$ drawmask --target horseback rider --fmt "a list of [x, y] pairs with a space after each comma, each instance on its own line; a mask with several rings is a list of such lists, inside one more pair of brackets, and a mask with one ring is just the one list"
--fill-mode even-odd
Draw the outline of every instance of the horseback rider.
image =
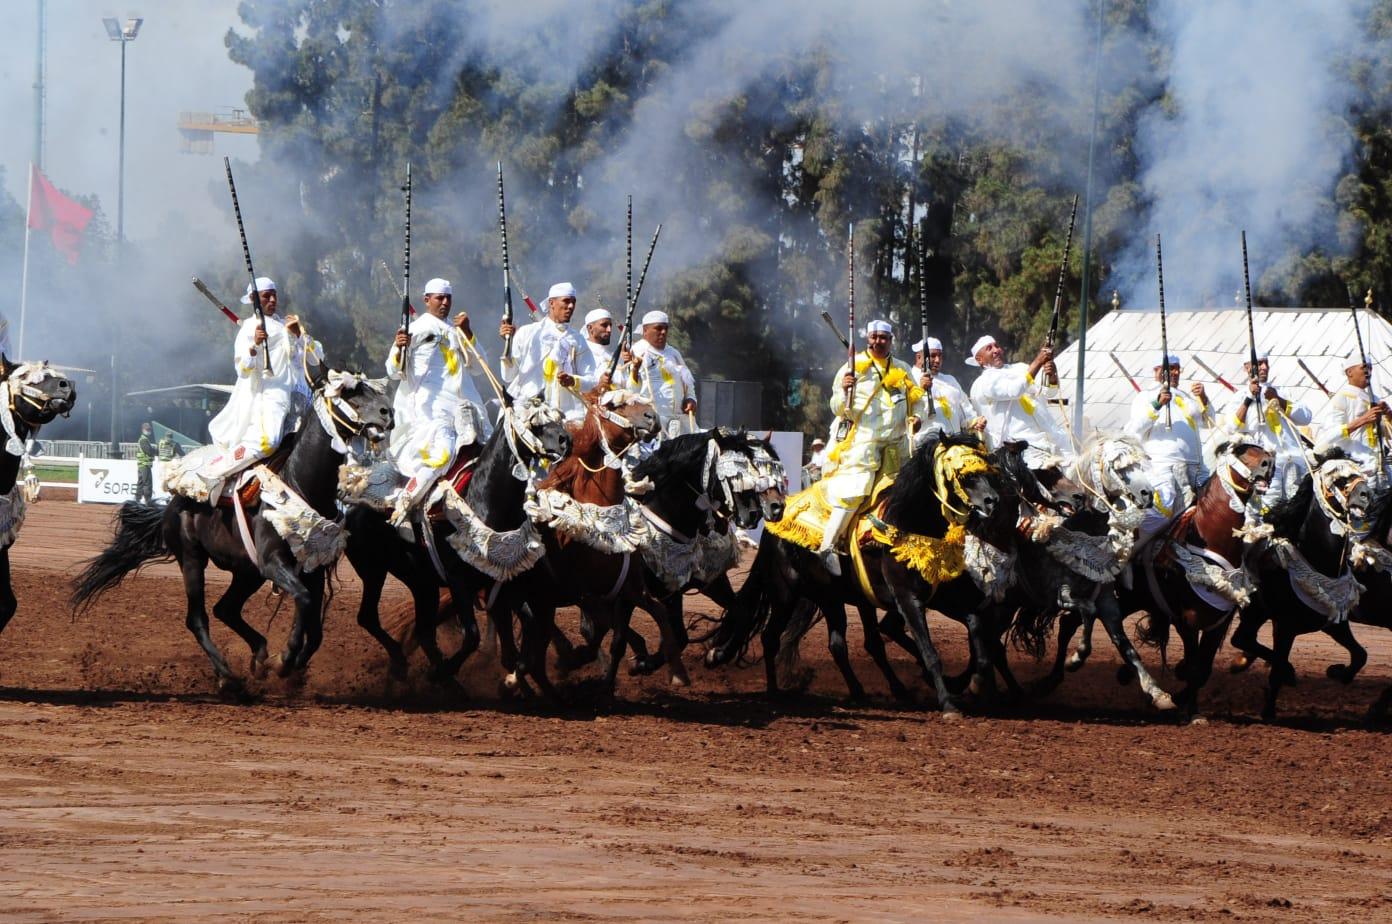
[[1338, 447], [1370, 477], [1381, 479], [1387, 472], [1379, 472], [1379, 457], [1383, 454], [1382, 465], [1386, 466], [1385, 453], [1380, 452], [1377, 427], [1383, 428], [1383, 446], [1387, 443], [1386, 421], [1392, 412], [1385, 400], [1374, 403], [1369, 385], [1371, 368], [1365, 365], [1359, 352], [1355, 349], [1345, 356], [1346, 382], [1332, 397], [1315, 421], [1316, 445], [1319, 452]]
[[986, 418], [978, 413], [969, 396], [954, 377], [941, 371], [943, 348], [941, 341], [936, 338], [930, 337], [914, 343], [915, 360], [914, 364], [920, 387], [924, 390], [927, 401], [915, 440], [920, 442], [944, 433], [953, 435], [967, 431], [980, 432], [986, 427]]
[[1257, 353], [1257, 371], [1253, 374], [1250, 360], [1242, 364], [1248, 379], [1247, 393], [1233, 398], [1232, 404], [1223, 415], [1221, 423], [1230, 435], [1243, 441], [1259, 445], [1273, 454], [1275, 468], [1269, 492], [1273, 500], [1287, 498], [1295, 493], [1308, 470], [1301, 434], [1294, 428], [1311, 424], [1312, 413], [1307, 406], [1281, 396], [1269, 382], [1270, 362], [1267, 350]]
[[654, 310], [646, 313], [641, 320], [642, 338], [633, 345], [630, 362], [630, 379], [633, 387], [652, 400], [659, 419], [663, 438], [695, 432], [696, 388], [694, 378], [682, 354], [667, 342], [671, 321], [665, 312]]
[[[277, 317], [278, 297], [275, 283], [268, 277], [256, 277], [255, 284], [264, 317], [264, 329], [254, 313], [240, 323], [233, 350], [237, 380], [228, 404], [208, 423], [209, 433], [217, 450], [197, 471], [211, 499], [215, 501], [230, 476], [273, 454], [287, 433], [296, 428], [299, 415], [307, 406], [312, 391], [307, 378], [307, 367], [322, 364], [323, 346], [308, 335], [297, 316]], [[240, 302], [252, 304], [252, 287], [250, 283]], [[270, 371], [266, 369], [262, 351], [270, 353]]]
[[1070, 455], [1067, 436], [1060, 432], [1057, 421], [1047, 407], [1047, 402], [1058, 396], [1058, 378], [1051, 347], [1044, 345], [1029, 364], [1021, 363], [1005, 364], [1003, 349], [991, 335], [984, 335], [975, 342], [966, 363], [983, 369], [969, 390], [971, 402], [985, 419], [984, 431], [988, 444], [1020, 452], [1025, 465], [1035, 471], [1066, 463]]
[[[1215, 425], [1214, 411], [1201, 383], [1192, 383], [1189, 396], [1179, 391], [1181, 368], [1179, 355], [1168, 354], [1169, 382], [1162, 381], [1163, 362], [1154, 366], [1155, 386], [1134, 396], [1126, 432], [1141, 441], [1151, 461], [1149, 476], [1155, 493], [1153, 506], [1147, 511], [1139, 531], [1138, 547], [1145, 543], [1193, 503], [1197, 492], [1209, 475], [1202, 458], [1203, 427]], [[1169, 405], [1168, 419], [1165, 409]]]
[[[578, 355], [576, 363], [576, 375], [581, 393], [587, 393], [598, 387], [606, 390], [610, 387], [609, 366], [611, 359], [611, 343], [613, 332], [613, 317], [607, 309], [597, 307], [585, 315], [585, 331], [584, 350]], [[626, 349], [619, 354], [622, 362], [630, 358]]]
[[389, 451], [406, 482], [393, 497], [393, 526], [405, 521], [465, 446], [481, 447], [489, 433], [480, 396], [470, 374], [474, 354], [486, 362], [473, 334], [467, 313], [461, 311], [449, 320], [453, 288], [447, 279], [433, 278], [424, 286], [424, 311], [416, 316], [407, 330], [398, 331], [385, 363], [387, 377], [400, 382], [394, 398], [395, 425], [390, 436]]
[[921, 414], [923, 391], [914, 381], [914, 369], [891, 356], [892, 326], [878, 319], [867, 324], [867, 349], [856, 356], [854, 370], [842, 363], [834, 378], [830, 405], [839, 425], [846, 431], [829, 455], [821, 484], [831, 510], [817, 553], [828, 571], [835, 576], [841, 573], [835, 546], [858, 509], [869, 498], [878, 479], [896, 474], [909, 451], [908, 418]]
[[503, 357], [501, 364], [502, 379], [512, 397], [522, 399], [541, 395], [544, 401], [568, 416], [585, 412], [576, 390], [576, 360], [583, 348], [568, 326], [577, 304], [577, 290], [570, 282], [553, 284], [548, 292], [546, 316], [519, 328], [506, 322], [500, 323], [499, 332], [504, 339], [513, 334], [512, 355]]

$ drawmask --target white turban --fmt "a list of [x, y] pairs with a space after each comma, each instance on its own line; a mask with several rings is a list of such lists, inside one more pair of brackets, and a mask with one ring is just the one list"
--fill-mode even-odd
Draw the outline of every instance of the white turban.
[[[943, 351], [943, 346], [941, 341], [933, 337], [928, 337], [926, 340], [928, 351], [934, 350]], [[919, 340], [912, 345], [912, 349], [915, 353], [924, 351], [925, 340]]]
[[612, 320], [612, 315], [607, 309], [601, 308], [597, 308], [588, 312], [584, 319], [585, 326], [591, 324], [605, 320]]
[[[256, 292], [276, 291], [276, 286], [273, 280], [268, 277], [255, 277]], [[253, 300], [252, 297], [252, 287], [249, 283], [246, 288], [245, 293], [240, 300], [242, 304], [251, 304]]]
[[989, 335], [982, 335], [973, 345], [969, 355], [965, 361], [968, 366], [981, 366], [975, 357], [980, 351], [989, 346], [995, 345], [997, 342], [993, 336]]
[[[1168, 362], [1171, 367], [1182, 367], [1182, 363], [1179, 355], [1175, 353], [1170, 353], [1168, 356]], [[1159, 369], [1162, 367], [1163, 363], [1157, 362], [1153, 368]]]
[[438, 294], [441, 295], [452, 295], [452, 287], [450, 281], [440, 278], [433, 278], [426, 283], [423, 292], [424, 295]]
[[893, 331], [892, 327], [888, 322], [881, 320], [872, 320], [867, 324], [866, 329], [867, 335], [874, 333], [880, 333], [892, 335]]
[[[1256, 358], [1258, 363], [1265, 361], [1269, 362], [1270, 357], [1269, 350], [1261, 349], [1256, 350]], [[1248, 361], [1250, 363], [1250, 355]]]
[[660, 324], [670, 325], [670, 321], [669, 317], [665, 312], [658, 310], [648, 311], [642, 318], [641, 323], [643, 327]]
[[576, 290], [572, 283], [566, 282], [562, 282], [551, 285], [547, 298], [557, 298], [578, 297]]
[[1345, 370], [1360, 367], [1363, 362], [1363, 358], [1357, 348], [1355, 348], [1346, 352], [1343, 357]]

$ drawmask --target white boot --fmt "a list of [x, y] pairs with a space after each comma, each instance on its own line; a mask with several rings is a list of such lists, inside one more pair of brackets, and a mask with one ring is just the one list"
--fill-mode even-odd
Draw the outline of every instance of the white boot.
[[442, 469], [414, 477], [401, 487], [392, 499], [393, 512], [389, 521], [391, 526], [399, 527], [407, 521], [413, 511], [433, 488], [442, 470]]
[[818, 556], [830, 574], [837, 577], [841, 575], [839, 556], [835, 549], [837, 541], [849, 522], [854, 511], [850, 509], [834, 506], [825, 526], [822, 541], [817, 551]]

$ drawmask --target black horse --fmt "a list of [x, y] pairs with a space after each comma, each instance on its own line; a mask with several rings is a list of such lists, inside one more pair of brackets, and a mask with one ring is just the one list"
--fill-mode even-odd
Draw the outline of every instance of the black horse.
[[[815, 552], [766, 531], [747, 579], [710, 639], [705, 663], [711, 666], [730, 662], [759, 633], [769, 693], [778, 693], [777, 657], [783, 634], [801, 601], [806, 600], [821, 611], [827, 622], [830, 651], [854, 699], [865, 695], [850, 665], [846, 644], [845, 605], [850, 604], [872, 614], [876, 608], [895, 608], [909, 622], [918, 656], [933, 682], [941, 709], [946, 713], [961, 712], [957, 694], [949, 688], [923, 612], [930, 605], [967, 626], [982, 665], [994, 663], [972, 606], [962, 607], [952, 591], [938, 595], [955, 581], [934, 584], [895, 558], [886, 546], [873, 542], [862, 552], [873, 598], [867, 599], [848, 557], [843, 555], [842, 576], [831, 576]], [[1001, 500], [1001, 478], [974, 437], [945, 436], [922, 444], [883, 496], [886, 501], [880, 519], [889, 530], [934, 541], [944, 540], [955, 522], [975, 534], [993, 517]], [[909, 698], [890, 668], [881, 640], [872, 622], [864, 642], [898, 698]], [[943, 471], [941, 453], [953, 460]]]
[[71, 380], [45, 363], [12, 363], [0, 353], [0, 389], [4, 389], [0, 405], [0, 418], [3, 422], [5, 447], [0, 457], [0, 633], [16, 613], [17, 601], [12, 590], [9, 551], [23, 522], [26, 503], [19, 477], [24, 444], [39, 431], [40, 427], [60, 415], [67, 416], [75, 404], [77, 392]]
[[[252, 672], [259, 676], [265, 669], [268, 641], [240, 615], [245, 602], [269, 579], [295, 601], [295, 616], [278, 672], [284, 676], [304, 669], [321, 642], [326, 572], [333, 564], [312, 562], [312, 568], [301, 565], [291, 545], [272, 525], [277, 516], [263, 483], [260, 497], [245, 504], [246, 524], [255, 556], [249, 556], [234, 507], [198, 502], [178, 494], [167, 504], [149, 505], [127, 502], [120, 507], [117, 531], [107, 550], [89, 561], [76, 581], [71, 604], [81, 611], [148, 561], [175, 558], [181, 567], [188, 604], [186, 622], [210, 660], [223, 691], [237, 692], [243, 685], [211, 638], [205, 599], [205, 571], [209, 561], [232, 574], [232, 584], [213, 607], [213, 614], [242, 638], [252, 651]], [[360, 447], [381, 441], [393, 424], [392, 403], [374, 383], [357, 376], [331, 373], [313, 381], [314, 417], [286, 439], [285, 460], [277, 475], [291, 493], [321, 519], [314, 523], [330, 537], [336, 536], [338, 475], [346, 454], [334, 445]]]
[[[401, 644], [381, 626], [379, 607], [386, 576], [391, 573], [411, 591], [415, 615], [415, 636], [431, 665], [433, 680], [455, 677], [464, 661], [479, 646], [479, 630], [471, 609], [478, 592], [493, 587], [496, 579], [463, 560], [451, 541], [458, 530], [448, 516], [426, 516], [410, 540], [388, 522], [385, 511], [368, 503], [353, 502], [350, 496], [346, 521], [349, 534], [346, 553], [364, 585], [357, 623], [382, 645], [389, 657], [391, 675], [399, 679], [406, 676], [407, 659]], [[526, 474], [539, 459], [557, 460], [570, 452], [571, 438], [558, 414], [539, 414], [536, 407], [525, 403], [509, 406], [472, 466], [462, 500], [486, 528], [500, 534], [518, 530], [526, 519], [523, 504], [527, 487]], [[447, 659], [438, 646], [437, 631], [441, 613], [439, 588], [450, 588], [451, 608], [458, 612], [464, 638], [460, 649]], [[524, 477], [520, 479], [514, 474], [520, 464]], [[513, 642], [503, 639], [505, 648]]]
[[[1296, 636], [1321, 630], [1350, 650], [1360, 649], [1349, 628], [1349, 617], [1373, 609], [1365, 604], [1355, 611], [1360, 599], [1357, 581], [1368, 579], [1351, 571], [1353, 544], [1370, 532], [1373, 495], [1366, 478], [1352, 461], [1339, 457], [1324, 459], [1314, 472], [1306, 475], [1296, 493], [1273, 508], [1264, 519], [1274, 532], [1252, 556], [1259, 589], [1255, 604], [1243, 609], [1231, 644], [1249, 656], [1259, 656], [1269, 664], [1268, 686], [1261, 716], [1268, 721], [1274, 720], [1280, 687], [1294, 683], [1294, 672], [1289, 657]], [[1258, 628], [1269, 619], [1272, 623], [1272, 647], [1261, 646], [1256, 637]], [[1367, 603], [1376, 602], [1376, 593]]]

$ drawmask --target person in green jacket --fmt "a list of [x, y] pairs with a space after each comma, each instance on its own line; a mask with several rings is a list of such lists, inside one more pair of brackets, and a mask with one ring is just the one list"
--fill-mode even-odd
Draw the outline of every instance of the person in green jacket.
[[155, 456], [155, 446], [152, 437], [152, 427], [149, 421], [141, 424], [141, 433], [136, 446], [137, 476], [135, 499], [137, 503], [152, 503], [152, 467]]

